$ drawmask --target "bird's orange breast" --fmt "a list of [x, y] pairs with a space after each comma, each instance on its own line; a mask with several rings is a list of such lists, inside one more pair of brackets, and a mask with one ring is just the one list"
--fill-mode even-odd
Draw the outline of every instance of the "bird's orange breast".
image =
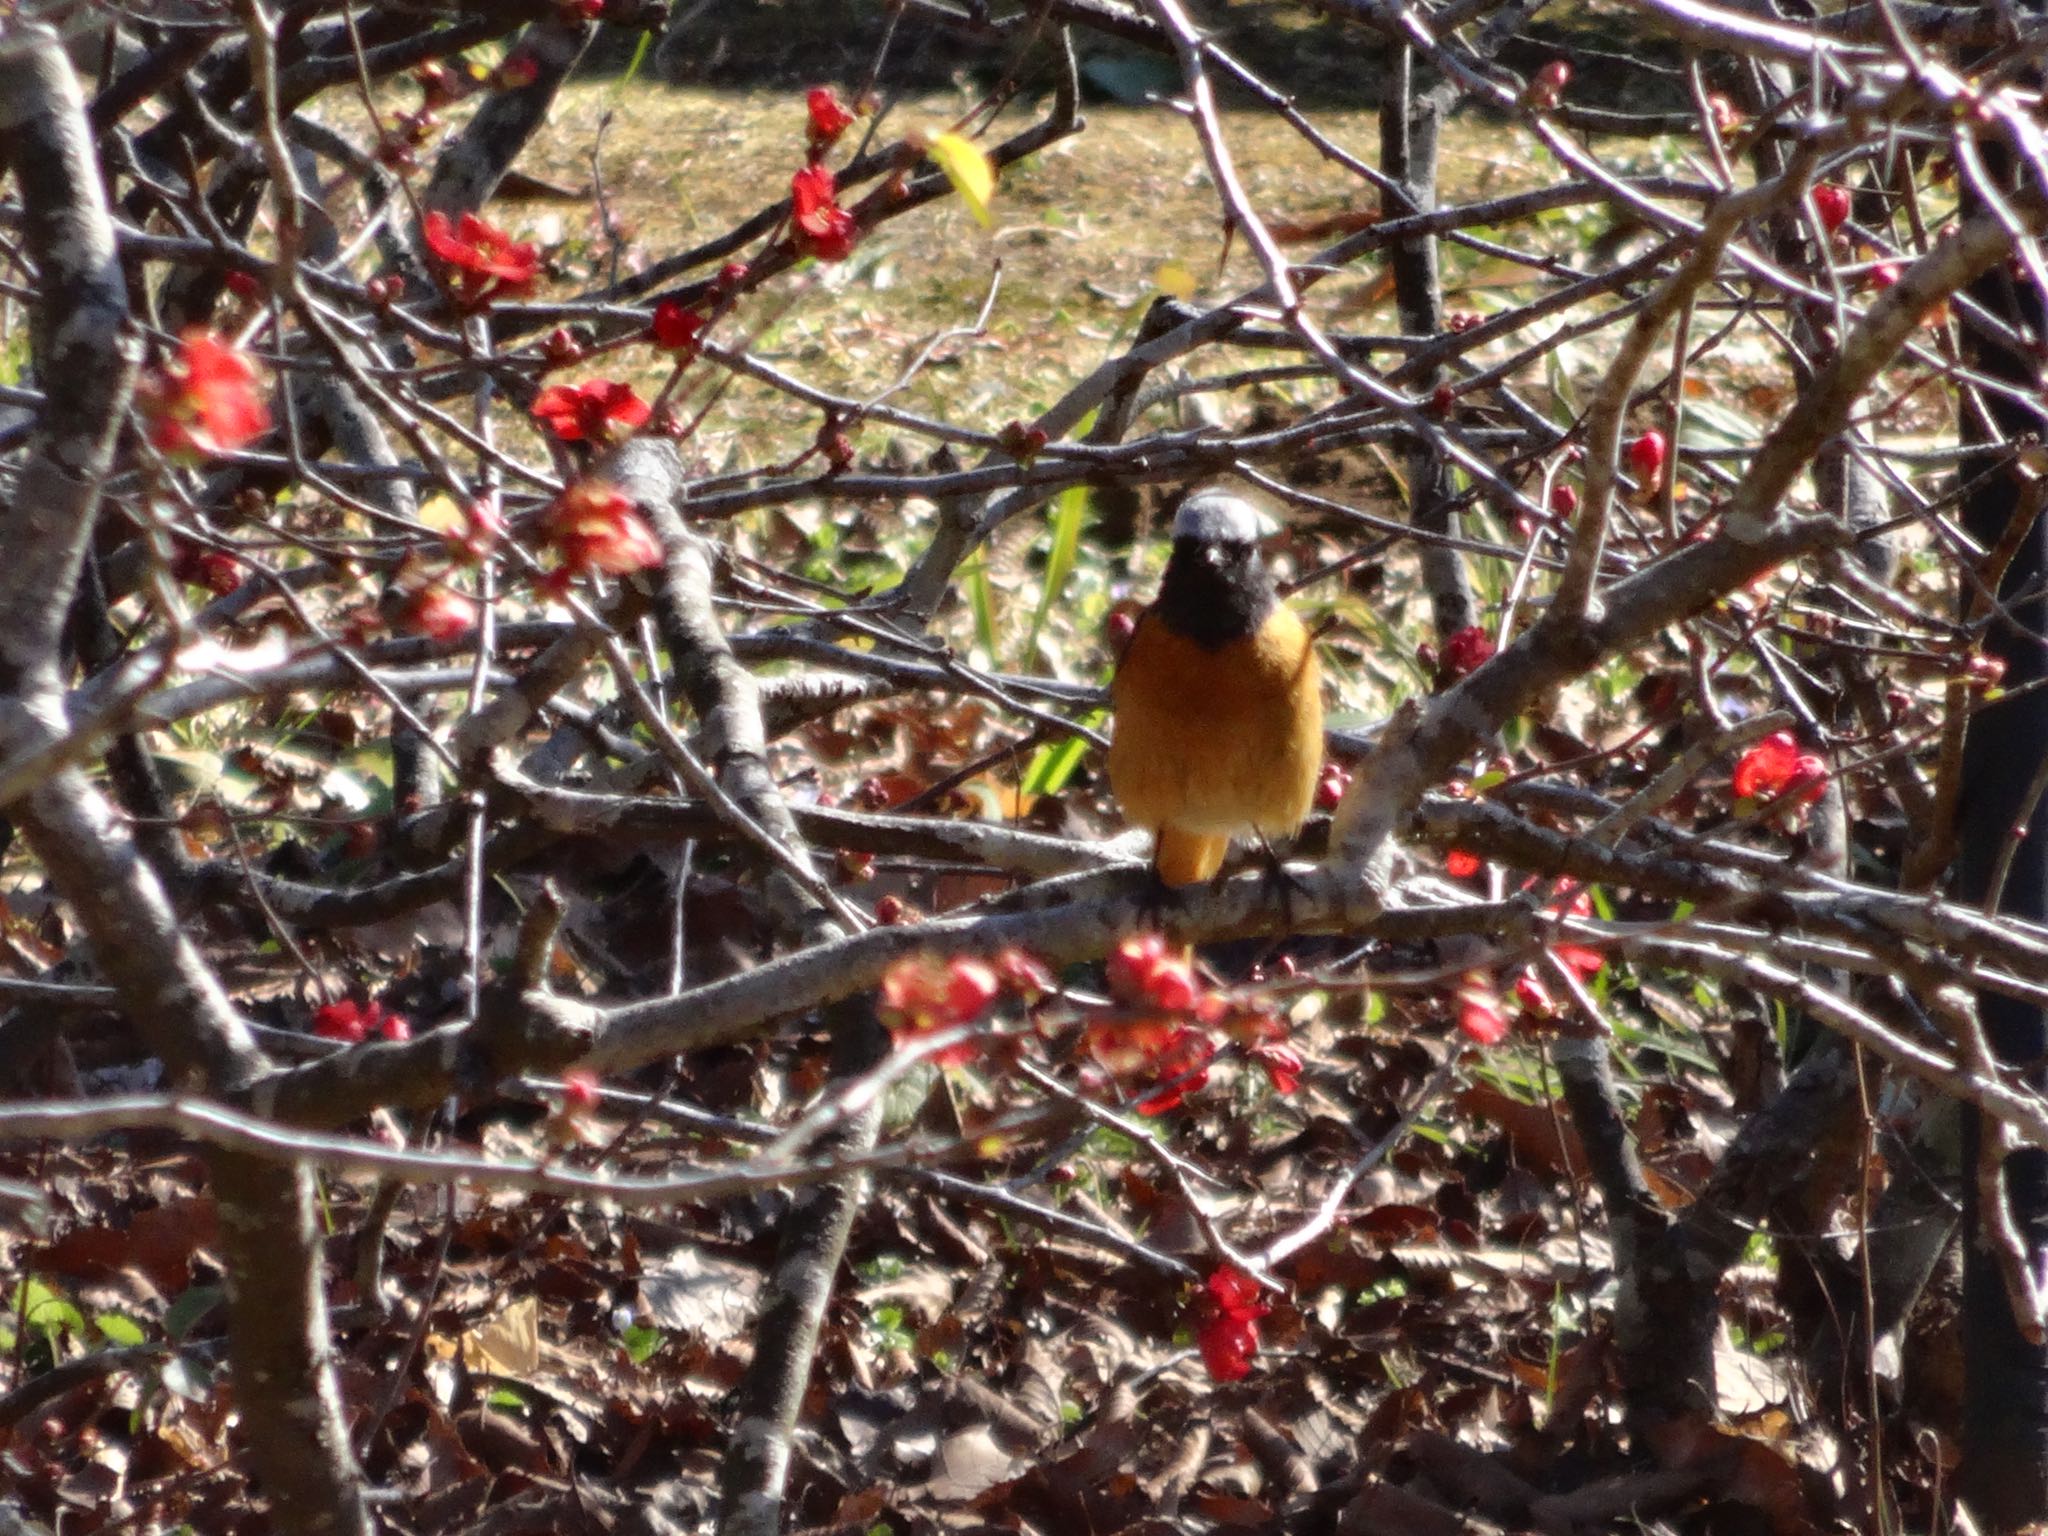
[[1290, 611], [1277, 606], [1257, 632], [1211, 650], [1174, 631], [1154, 610], [1143, 616], [1112, 683], [1113, 726], [1108, 758], [1110, 784], [1129, 822], [1159, 834], [1162, 874], [1173, 879], [1166, 855], [1169, 838], [1213, 840], [1213, 859], [1207, 849], [1190, 856], [1198, 879], [1215, 870], [1229, 836], [1253, 831], [1279, 837], [1297, 830], [1312, 803], [1324, 753], [1320, 672], [1309, 635]]

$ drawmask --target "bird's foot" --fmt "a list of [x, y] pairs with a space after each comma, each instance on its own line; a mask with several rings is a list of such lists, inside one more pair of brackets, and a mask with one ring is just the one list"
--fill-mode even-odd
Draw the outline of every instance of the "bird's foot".
[[1308, 889], [1298, 878], [1288, 871], [1281, 856], [1262, 832], [1259, 839], [1264, 861], [1262, 884], [1266, 891], [1277, 897], [1281, 907], [1284, 928], [1291, 933], [1295, 925], [1294, 902], [1295, 895], [1308, 896]]

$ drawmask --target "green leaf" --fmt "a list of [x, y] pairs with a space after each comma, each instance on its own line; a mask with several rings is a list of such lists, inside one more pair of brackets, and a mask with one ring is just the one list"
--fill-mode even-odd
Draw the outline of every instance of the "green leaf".
[[110, 1343], [121, 1346], [133, 1346], [142, 1344], [145, 1340], [144, 1330], [134, 1319], [118, 1313], [103, 1313], [95, 1316], [92, 1323]]
[[164, 1318], [165, 1333], [174, 1341], [182, 1342], [201, 1321], [225, 1300], [225, 1292], [220, 1286], [192, 1286], [173, 1301]]
[[621, 1339], [630, 1360], [635, 1364], [642, 1364], [656, 1353], [666, 1341], [666, 1334], [660, 1329], [643, 1325], [630, 1325], [622, 1332]]
[[27, 1327], [40, 1333], [53, 1344], [66, 1334], [76, 1337], [85, 1333], [85, 1317], [75, 1305], [43, 1281], [30, 1276], [16, 1288], [10, 1309], [16, 1313]]

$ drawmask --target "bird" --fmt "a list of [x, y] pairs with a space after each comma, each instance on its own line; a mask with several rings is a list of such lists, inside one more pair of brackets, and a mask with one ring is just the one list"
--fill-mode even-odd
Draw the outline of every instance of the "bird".
[[1226, 490], [1206, 487], [1187, 496], [1174, 515], [1172, 552], [1153, 602], [1142, 612], [1111, 682], [1112, 723], [1107, 765], [1110, 787], [1127, 821], [1154, 834], [1154, 871], [1167, 887], [1206, 882], [1219, 871], [1233, 836], [1250, 833], [1266, 841], [1296, 832], [1313, 802], [1324, 756], [1321, 672], [1310, 633], [1278, 596], [1259, 547], [1269, 520], [1247, 500]]

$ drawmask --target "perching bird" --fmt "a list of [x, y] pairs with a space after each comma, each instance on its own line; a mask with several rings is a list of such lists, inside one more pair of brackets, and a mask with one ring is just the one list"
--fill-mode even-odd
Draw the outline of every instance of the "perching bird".
[[1175, 516], [1173, 550], [1154, 601], [1142, 614], [1111, 684], [1113, 723], [1107, 764], [1110, 783], [1128, 821], [1155, 833], [1155, 867], [1164, 884], [1181, 885], [1207, 880], [1219, 870], [1232, 836], [1249, 832], [1269, 839], [1294, 833], [1312, 804], [1323, 760], [1321, 678], [1310, 635], [1278, 598], [1258, 548], [1265, 520], [1249, 502], [1225, 491], [1207, 488], [1188, 497]]

